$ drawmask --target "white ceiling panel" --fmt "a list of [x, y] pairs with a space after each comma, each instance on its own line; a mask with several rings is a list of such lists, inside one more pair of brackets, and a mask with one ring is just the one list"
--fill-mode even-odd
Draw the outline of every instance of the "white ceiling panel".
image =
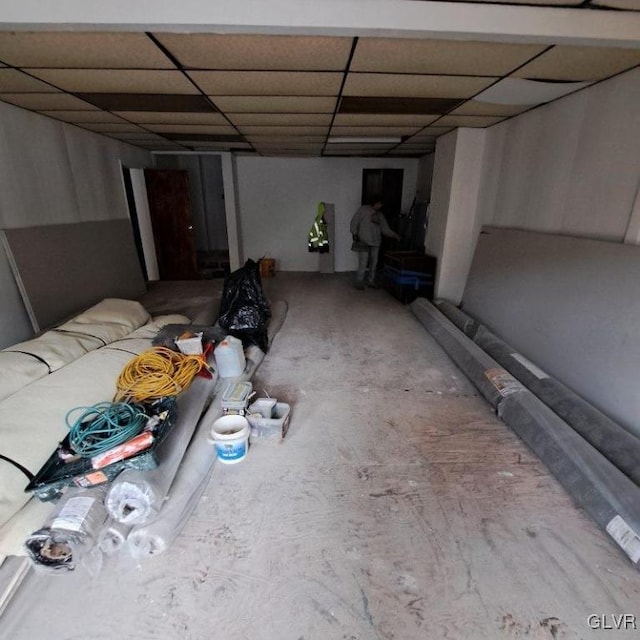
[[124, 120], [108, 112], [97, 110], [92, 111], [66, 110], [50, 110], [48, 111], [41, 111], [44, 115], [68, 122], [73, 123], [124, 123]]
[[23, 67], [89, 68], [145, 68], [168, 69], [173, 68], [173, 64], [144, 33], [116, 33], [60, 32], [13, 32], [0, 32], [0, 59], [14, 66]]
[[407, 126], [426, 126], [441, 116], [437, 115], [424, 115], [382, 114], [345, 114], [337, 113], [334, 122], [334, 126], [394, 126], [398, 127]]
[[436, 40], [371, 38], [359, 38], [350, 69], [352, 71], [361, 71], [395, 73], [476, 75], [499, 76], [509, 73], [545, 49], [546, 45], [532, 45]]
[[226, 113], [233, 124], [237, 126], [245, 125], [264, 126], [322, 126], [327, 127], [331, 122], [332, 114], [304, 114], [296, 113], [290, 114], [268, 113]]
[[123, 118], [137, 123], [146, 124], [189, 124], [194, 125], [198, 124], [221, 125], [228, 124], [223, 115], [219, 113], [199, 113], [177, 112], [119, 111], [115, 113]]
[[52, 92], [57, 92], [57, 89], [18, 70], [7, 68], [0, 68], [0, 93], [27, 92], [41, 93]]
[[299, 136], [275, 136], [253, 135], [249, 135], [245, 137], [252, 143], [256, 145], [265, 145], [269, 144], [293, 146], [304, 144], [315, 143], [315, 144], [324, 143], [326, 139], [326, 135]]
[[253, 126], [249, 125], [239, 127], [240, 131], [245, 135], [250, 136], [260, 135], [271, 136], [293, 136], [322, 135], [328, 132], [328, 126]]
[[66, 91], [82, 93], [102, 92], [111, 93], [150, 93], [193, 94], [198, 93], [196, 89], [180, 71], [160, 70], [124, 70], [94, 69], [90, 70], [80, 69], [29, 69], [30, 73]]
[[303, 36], [235, 35], [198, 34], [156, 34], [158, 39], [179, 61], [185, 68], [249, 70], [342, 70], [346, 67], [352, 42], [350, 38]]
[[397, 97], [463, 98], [467, 98], [489, 86], [496, 78], [489, 78], [431, 75], [407, 75], [356, 73], [349, 73], [343, 91], [343, 95], [364, 96]]
[[245, 96], [271, 95], [278, 96], [333, 96], [338, 94], [342, 80], [343, 74], [328, 72], [292, 72], [270, 71], [258, 72], [242, 71], [238, 72], [228, 71], [190, 71], [189, 75], [206, 94], [212, 96], [230, 96], [234, 95]]
[[37, 110], [97, 110], [97, 107], [71, 95], [63, 93], [0, 93], [0, 100], [28, 109]]
[[79, 126], [96, 132], [113, 133], [142, 132], [145, 130], [132, 124], [126, 123], [79, 123]]
[[640, 63], [640, 50], [626, 49], [609, 49], [593, 47], [581, 47], [557, 46], [515, 72], [514, 76], [520, 78], [546, 80], [583, 81], [593, 81], [601, 79], [630, 68]]
[[214, 134], [229, 135], [237, 134], [237, 131], [230, 125], [207, 125], [175, 124], [160, 124], [151, 123], [144, 125], [146, 129], [157, 132], [174, 133]]
[[214, 103], [221, 111], [232, 113], [261, 113], [265, 112], [274, 113], [333, 113], [336, 105], [336, 97], [281, 96], [211, 96]]
[[389, 136], [397, 136], [412, 135], [420, 130], [420, 126], [406, 127], [382, 127], [374, 126], [352, 127], [332, 126], [331, 133], [332, 136], [368, 136], [372, 137]]

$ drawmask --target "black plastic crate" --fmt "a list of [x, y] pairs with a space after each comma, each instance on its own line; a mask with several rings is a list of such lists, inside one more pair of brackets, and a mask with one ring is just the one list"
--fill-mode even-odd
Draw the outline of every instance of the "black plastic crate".
[[[25, 492], [31, 492], [42, 501], [49, 501], [59, 498], [64, 488], [73, 485], [81, 487], [85, 487], [97, 485], [112, 481], [124, 468], [132, 468], [144, 470], [157, 468], [158, 462], [156, 454], [157, 449], [166, 437], [175, 423], [177, 416], [177, 406], [175, 398], [168, 398], [148, 408], [149, 416], [158, 415], [167, 410], [167, 416], [156, 428], [154, 442], [146, 449], [128, 458], [111, 464], [99, 469], [93, 469], [90, 458], [83, 458], [66, 463], [59, 457], [56, 449], [25, 489]], [[68, 435], [60, 444], [65, 448], [69, 447]]]

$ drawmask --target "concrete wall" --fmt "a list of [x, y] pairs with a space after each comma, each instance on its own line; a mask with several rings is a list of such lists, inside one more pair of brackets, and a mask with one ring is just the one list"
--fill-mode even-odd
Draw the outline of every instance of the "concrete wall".
[[[12, 228], [71, 222], [128, 218], [128, 213], [121, 172], [121, 164], [132, 167], [151, 166], [150, 154], [140, 149], [22, 109], [0, 102], [0, 228]], [[32, 331], [9, 269], [4, 251], [0, 251], [0, 347], [28, 338]]]
[[315, 216], [318, 202], [323, 201], [335, 203], [335, 244], [331, 249], [335, 254], [335, 271], [356, 270], [357, 255], [350, 251], [351, 237], [349, 230], [350, 219], [361, 203], [362, 169], [367, 168], [400, 168], [404, 170], [402, 212], [407, 213], [416, 191], [417, 159], [333, 158], [257, 158], [238, 155], [236, 162], [242, 254], [245, 258], [258, 259], [266, 254], [276, 259], [276, 269], [287, 271], [317, 271], [319, 267], [318, 255], [307, 251], [307, 237]]

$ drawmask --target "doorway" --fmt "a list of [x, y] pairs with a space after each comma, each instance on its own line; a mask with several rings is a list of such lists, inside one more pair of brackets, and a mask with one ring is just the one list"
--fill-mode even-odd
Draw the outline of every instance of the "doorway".
[[[374, 200], [380, 200], [383, 204], [382, 211], [390, 227], [396, 232], [400, 232], [400, 224], [402, 200], [403, 174], [403, 169], [363, 169], [362, 184], [362, 204], [367, 204]], [[378, 271], [383, 268], [385, 254], [390, 251], [399, 249], [398, 241], [382, 236], [378, 265]]]

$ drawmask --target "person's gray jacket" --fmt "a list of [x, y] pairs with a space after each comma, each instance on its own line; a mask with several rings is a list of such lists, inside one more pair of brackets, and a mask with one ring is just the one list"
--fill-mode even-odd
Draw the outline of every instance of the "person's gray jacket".
[[391, 230], [382, 212], [376, 210], [372, 207], [368, 205], [363, 205], [356, 211], [351, 220], [350, 229], [352, 236], [358, 236], [359, 240], [369, 246], [379, 247], [381, 243], [381, 236], [383, 235], [399, 240], [400, 238], [398, 234]]

